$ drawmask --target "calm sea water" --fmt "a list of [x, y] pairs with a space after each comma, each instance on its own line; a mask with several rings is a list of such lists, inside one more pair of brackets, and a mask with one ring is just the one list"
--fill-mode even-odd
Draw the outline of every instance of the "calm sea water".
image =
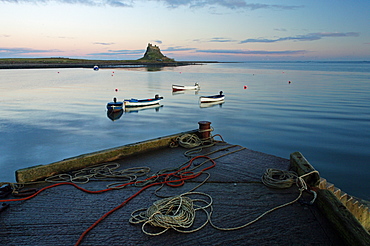
[[[18, 169], [41, 164], [46, 164], [82, 154], [198, 128], [198, 121], [206, 120], [211, 122], [216, 134], [221, 134], [227, 142], [286, 158], [293, 152], [300, 151], [320, 173], [325, 178], [349, 194], [370, 200], [370, 150], [370, 62], [275, 62], [267, 63], [249, 62], [245, 63], [226, 63], [167, 68], [157, 71], [148, 71], [144, 68], [123, 68], [94, 70], [90, 69], [56, 69], [0, 70], [0, 181], [15, 181], [14, 172]], [[119, 99], [152, 97], [156, 94], [163, 96], [162, 107], [125, 113], [116, 121], [108, 119], [105, 105], [115, 97]], [[226, 96], [225, 104], [204, 108], [199, 106], [199, 96], [217, 94], [221, 89]], [[180, 94], [172, 94], [171, 84], [193, 85], [196, 81], [202, 88], [198, 93], [191, 91]], [[168, 163], [171, 167], [177, 163]]]

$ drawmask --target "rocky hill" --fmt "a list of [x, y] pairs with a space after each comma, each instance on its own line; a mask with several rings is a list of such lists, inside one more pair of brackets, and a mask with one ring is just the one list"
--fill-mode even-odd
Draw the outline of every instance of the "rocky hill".
[[143, 57], [138, 60], [152, 61], [167, 62], [175, 62], [175, 60], [167, 57], [162, 54], [159, 47], [155, 45], [153, 47], [153, 45], [149, 43], [147, 47], [147, 49]]

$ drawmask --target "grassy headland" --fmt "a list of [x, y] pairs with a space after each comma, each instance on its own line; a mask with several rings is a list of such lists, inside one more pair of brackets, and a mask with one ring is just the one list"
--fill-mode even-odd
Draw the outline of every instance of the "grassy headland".
[[79, 59], [75, 59], [58, 57], [56, 58], [4, 58], [0, 59], [0, 69], [40, 68], [92, 68], [96, 65], [102, 68], [107, 67], [112, 67], [126, 65], [168, 66], [179, 66], [205, 63], [207, 62], [195, 61], [180, 61], [180, 62], [172, 60], [168, 61], [164, 60], [148, 60], [144, 59], [134, 60], [99, 60]]
[[100, 60], [78, 59], [73, 59], [60, 57], [48, 58], [6, 58], [0, 59], [0, 69], [37, 68], [92, 68], [95, 66], [99, 66], [100, 68], [111, 67], [117, 67], [125, 65], [127, 66], [132, 65], [154, 66], [158, 67], [169, 66], [178, 66], [191, 65], [205, 63], [209, 63], [211, 62], [191, 61], [185, 61], [179, 62], [167, 57], [162, 54], [159, 47], [155, 45], [149, 43], [147, 47], [146, 51], [143, 57], [137, 60]]

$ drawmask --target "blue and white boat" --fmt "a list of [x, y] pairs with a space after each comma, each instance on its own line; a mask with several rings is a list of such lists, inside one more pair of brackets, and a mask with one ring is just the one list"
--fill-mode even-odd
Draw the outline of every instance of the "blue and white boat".
[[157, 104], [153, 105], [146, 106], [134, 107], [125, 107], [124, 111], [126, 112], [124, 113], [138, 113], [139, 111], [148, 110], [153, 109], [151, 110], [159, 111], [159, 109], [163, 107], [163, 105]]
[[124, 102], [125, 107], [139, 107], [152, 105], [159, 104], [160, 100], [164, 99], [158, 95], [154, 95], [156, 96], [154, 98], [142, 99], [133, 99], [135, 98], [129, 99], [125, 99]]
[[98, 71], [99, 69], [99, 67], [97, 65], [93, 67], [94, 72], [95, 71]]
[[106, 106], [109, 112], [110, 111], [116, 112], [122, 110], [123, 110], [123, 102], [118, 102], [116, 98], [113, 98], [113, 102], [111, 102], [107, 103], [107, 106]]
[[123, 111], [122, 109], [117, 111], [109, 110], [107, 112], [107, 116], [110, 120], [115, 121], [119, 119], [121, 119], [119, 118], [123, 115]]
[[208, 102], [204, 102], [199, 104], [199, 107], [202, 108], [206, 108], [213, 107], [218, 105], [219, 107], [223, 107], [222, 106], [225, 102], [223, 99], [222, 101]]
[[200, 102], [203, 103], [219, 102], [224, 101], [225, 96], [221, 90], [220, 93], [218, 95], [208, 96], [201, 96], [200, 98]]

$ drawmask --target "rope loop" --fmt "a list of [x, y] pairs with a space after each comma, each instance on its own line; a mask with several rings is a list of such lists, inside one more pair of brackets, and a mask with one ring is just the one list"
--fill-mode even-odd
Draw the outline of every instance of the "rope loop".
[[298, 176], [295, 172], [291, 171], [286, 171], [270, 168], [268, 169], [266, 169], [266, 170], [262, 177], [262, 181], [267, 187], [274, 188], [288, 188], [292, 186], [292, 184], [296, 183], [297, 181]]
[[[209, 214], [207, 210], [213, 203], [211, 195], [199, 192], [188, 192], [177, 196], [162, 199], [155, 202], [147, 209], [140, 209], [131, 213], [130, 223], [135, 224], [143, 223], [142, 230], [145, 234], [153, 236], [161, 235], [169, 229], [173, 229], [179, 232], [188, 233], [194, 232], [204, 227], [209, 222]], [[200, 226], [191, 230], [182, 230], [184, 229], [188, 229], [194, 224], [196, 211], [203, 210], [207, 215], [208, 220]], [[147, 226], [158, 227], [164, 229], [159, 232], [154, 233], [150, 232], [146, 229]], [[207, 197], [207, 200], [199, 198], [197, 199], [190, 199], [189, 195], [198, 195]], [[200, 203], [202, 204], [195, 204]]]
[[[46, 182], [53, 183], [69, 182], [79, 184], [83, 184], [87, 183], [92, 180], [101, 180], [108, 179], [106, 180], [119, 179], [122, 183], [124, 182], [129, 183], [137, 180], [137, 178], [145, 175], [150, 172], [150, 167], [134, 167], [121, 170], [116, 170], [120, 167], [120, 163], [104, 163], [94, 166], [88, 167], [75, 171], [70, 174], [66, 173], [52, 176], [45, 179]], [[118, 184], [117, 183], [107, 185], [108, 189]]]
[[305, 174], [298, 176], [298, 174], [292, 171], [286, 171], [275, 169], [269, 168], [271, 169], [266, 169], [266, 170], [262, 177], [262, 182], [267, 186], [271, 188], [289, 188], [295, 183], [299, 190], [302, 195], [302, 191], [307, 191], [312, 193], [313, 195], [313, 199], [309, 202], [306, 204], [312, 205], [316, 199], [317, 195], [317, 193], [309, 188], [307, 184], [303, 178], [312, 174], [315, 173], [320, 174], [315, 170]]
[[192, 148], [200, 146], [202, 143], [202, 142], [199, 137], [195, 134], [185, 134], [179, 137], [178, 136], [178, 141], [179, 145], [185, 148]]

